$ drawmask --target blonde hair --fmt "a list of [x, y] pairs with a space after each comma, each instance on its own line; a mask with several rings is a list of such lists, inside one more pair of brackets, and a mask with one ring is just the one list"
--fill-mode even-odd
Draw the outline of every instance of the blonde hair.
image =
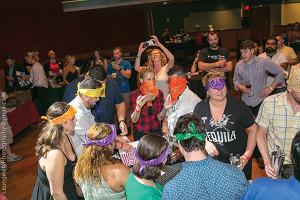
[[[37, 141], [37, 144], [35, 148], [37, 157], [45, 157], [46, 153], [51, 150], [55, 148], [61, 141], [62, 137], [62, 133], [63, 129], [62, 124], [54, 125], [50, 123], [46, 122], [41, 132]], [[66, 112], [67, 112], [70, 107], [71, 106], [63, 102], [56, 102], [50, 106], [46, 114], [47, 118], [52, 119], [61, 116]]]
[[[108, 165], [115, 164], [115, 160], [111, 157], [113, 153], [110, 145], [101, 147], [96, 144], [90, 144], [92, 145], [85, 146], [78, 160], [74, 174], [74, 178], [77, 182], [81, 181], [92, 180], [96, 187], [100, 187], [101, 181], [101, 175], [105, 180], [105, 171], [103, 170], [103, 166]], [[107, 137], [112, 131], [111, 127], [103, 123], [96, 123], [88, 130], [87, 135], [89, 139], [94, 140], [98, 140]]]
[[50, 58], [53, 53], [56, 57], [56, 55], [55, 52], [52, 50], [51, 49], [48, 53], [48, 57]]
[[203, 78], [202, 81], [204, 88], [208, 82], [215, 78], [219, 77], [225, 79], [225, 74], [222, 72], [211, 72], [207, 73]]
[[[165, 66], [167, 63], [167, 59], [165, 55], [160, 49], [156, 48], [151, 51], [151, 56], [153, 51], [158, 51], [160, 53], [161, 57], [161, 66]], [[149, 65], [153, 67], [154, 69], [154, 64], [152, 60], [152, 58], [149, 63]]]
[[23, 57], [26, 59], [31, 59], [36, 61], [39, 62], [39, 57], [37, 56], [35, 56], [31, 53], [33, 52], [27, 52], [25, 56]]
[[153, 67], [149, 66], [145, 67], [141, 67], [139, 72], [138, 75], [138, 79], [143, 79], [144, 78], [146, 73], [153, 73], [154, 75], [154, 71]]
[[66, 55], [65, 61], [65, 65], [66, 67], [69, 63], [71, 59], [71, 58], [75, 58], [75, 56], [71, 55]]

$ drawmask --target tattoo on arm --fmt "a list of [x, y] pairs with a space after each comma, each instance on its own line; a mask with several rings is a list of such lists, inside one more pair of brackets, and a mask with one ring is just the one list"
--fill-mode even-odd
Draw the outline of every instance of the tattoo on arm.
[[138, 120], [140, 116], [140, 113], [135, 110], [134, 111], [131, 115], [131, 119], [133, 123], [136, 123]]
[[164, 107], [162, 110], [157, 116], [160, 121], [163, 120], [166, 114], [167, 111]]

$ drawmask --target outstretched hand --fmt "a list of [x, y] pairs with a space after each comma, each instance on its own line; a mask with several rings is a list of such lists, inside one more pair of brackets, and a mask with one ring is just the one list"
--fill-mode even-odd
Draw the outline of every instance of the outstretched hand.
[[213, 143], [206, 140], [205, 147], [206, 150], [209, 155], [213, 157], [219, 155], [219, 153], [216, 147]]
[[144, 42], [140, 43], [140, 45], [138, 51], [138, 55], [141, 56], [141, 55], [147, 47], [144, 47]]
[[154, 42], [153, 46], [157, 46], [160, 47], [161, 45], [161, 44], [158, 39], [157, 36], [154, 35], [152, 36], [151, 37]]

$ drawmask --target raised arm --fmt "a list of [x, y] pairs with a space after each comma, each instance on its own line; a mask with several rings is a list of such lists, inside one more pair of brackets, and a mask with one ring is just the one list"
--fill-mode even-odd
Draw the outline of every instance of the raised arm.
[[191, 67], [191, 73], [195, 73], [197, 71], [198, 65], [198, 59], [196, 56], [195, 59]]
[[140, 70], [140, 66], [141, 56], [144, 51], [146, 48], [143, 47], [144, 43], [143, 41], [142, 44], [141, 42], [138, 50], [138, 53], [136, 59], [134, 67], [137, 72], [141, 71]]
[[168, 59], [168, 61], [167, 68], [169, 69], [173, 67], [174, 65], [174, 58], [173, 54], [160, 43], [157, 37], [158, 36], [153, 36], [155, 35], [151, 36], [155, 43], [153, 44], [156, 46], [160, 47], [165, 54]]

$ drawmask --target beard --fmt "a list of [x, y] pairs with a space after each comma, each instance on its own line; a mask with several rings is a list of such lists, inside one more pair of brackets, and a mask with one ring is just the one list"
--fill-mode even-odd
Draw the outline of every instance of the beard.
[[211, 49], [212, 48], [216, 48], [218, 45], [218, 43], [212, 43], [214, 44], [210, 44]]
[[268, 47], [270, 48], [266, 48], [266, 52], [269, 53], [277, 52], [275, 51], [277, 50], [272, 48]]
[[296, 96], [295, 92], [296, 93], [297, 92], [292, 91], [291, 94], [292, 97], [296, 103], [300, 105], [300, 98]]

